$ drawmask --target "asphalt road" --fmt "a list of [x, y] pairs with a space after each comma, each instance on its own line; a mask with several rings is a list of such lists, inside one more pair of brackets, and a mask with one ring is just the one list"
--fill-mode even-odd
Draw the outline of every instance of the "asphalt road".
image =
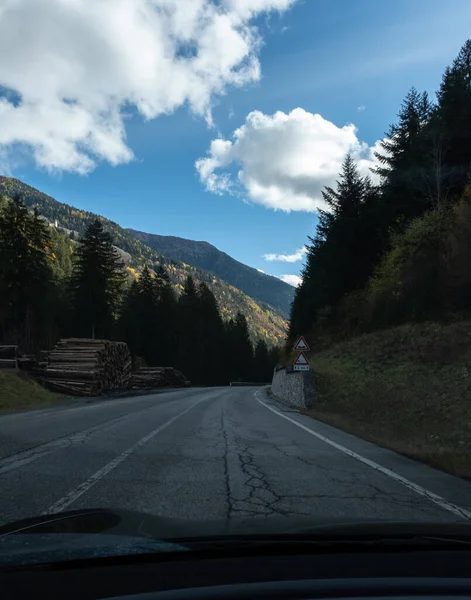
[[96, 507], [129, 508], [166, 516], [193, 519], [206, 519], [280, 515], [301, 515], [327, 519], [341, 517], [438, 521], [471, 521], [471, 483], [450, 476], [301, 415], [272, 400], [259, 388], [215, 388], [211, 389], [187, 389], [131, 398], [73, 404], [0, 417], [0, 523], [54, 511]]

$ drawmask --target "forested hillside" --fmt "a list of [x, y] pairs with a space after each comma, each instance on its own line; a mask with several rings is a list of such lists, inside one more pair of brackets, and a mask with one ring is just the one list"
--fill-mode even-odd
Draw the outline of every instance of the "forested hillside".
[[114, 245], [120, 249], [120, 256], [127, 266], [129, 274], [135, 278], [138, 272], [145, 266], [155, 270], [164, 266], [177, 293], [180, 294], [187, 278], [191, 276], [196, 283], [206, 283], [215, 296], [224, 320], [235, 319], [239, 311], [246, 316], [252, 340], [263, 339], [269, 345], [278, 344], [283, 340], [286, 334], [287, 325], [283, 315], [266, 304], [256, 301], [236, 288], [211, 273], [176, 260], [169, 259], [144, 244], [117, 224], [105, 218], [86, 211], [83, 211], [57, 201], [53, 198], [14, 178], [0, 177], [0, 193], [10, 198], [14, 197], [23, 200], [28, 208], [37, 208], [40, 214], [58, 228], [52, 234], [58, 241], [58, 250], [63, 254], [70, 245], [69, 241], [76, 242], [82, 237], [88, 226], [98, 218], [106, 232], [110, 233]]
[[290, 334], [308, 333], [315, 349], [353, 335], [402, 324], [430, 320], [450, 320], [470, 317], [471, 303], [471, 39], [465, 43], [456, 59], [445, 71], [435, 100], [412, 87], [399, 110], [397, 122], [391, 125], [377, 155], [379, 185], [374, 185], [369, 177], [361, 177], [351, 156], [347, 156], [335, 187], [323, 190], [326, 209], [320, 212], [318, 226], [310, 243], [302, 284], [296, 292], [291, 314]]
[[212, 273], [226, 282], [236, 287], [254, 299], [268, 304], [288, 315], [294, 294], [294, 288], [275, 277], [261, 273], [255, 269], [243, 264], [206, 242], [189, 240], [173, 236], [165, 236], [141, 232], [131, 229], [127, 229], [134, 237], [156, 251], [171, 259], [175, 259]]
[[[31, 212], [21, 198], [1, 196], [0, 203], [0, 345], [18, 345], [21, 352], [35, 353], [49, 349], [60, 337], [72, 337], [119, 340], [126, 342], [132, 354], [135, 366], [172, 366], [182, 370], [193, 383], [205, 385], [220, 385], [235, 381], [267, 381], [279, 354], [276, 346], [269, 347], [262, 338], [253, 345], [245, 315], [239, 311], [234, 318], [224, 319], [214, 294], [204, 282], [196, 282], [188, 275], [181, 293], [178, 297], [164, 266], [143, 267], [135, 279], [130, 278], [120, 252], [113, 244], [112, 237], [98, 218], [91, 222], [77, 242], [58, 233], [35, 207]], [[94, 371], [86, 377], [96, 377]]]

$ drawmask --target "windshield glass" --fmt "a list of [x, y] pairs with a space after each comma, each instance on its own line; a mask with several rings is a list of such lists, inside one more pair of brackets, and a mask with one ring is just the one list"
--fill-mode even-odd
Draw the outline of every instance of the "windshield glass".
[[[37, 552], [66, 547], [110, 549], [119, 536], [121, 554], [131, 547], [170, 550], [186, 548], [156, 542], [199, 537], [306, 533], [315, 536], [318, 527], [392, 522], [419, 525], [467, 524], [471, 521], [471, 54], [469, 1], [399, 0], [392, 3], [284, 0], [139, 0], [130, 2], [43, 0], [4, 0], [0, 9], [0, 523], [0, 555], [27, 547]], [[89, 508], [110, 511], [119, 529], [93, 520]], [[81, 510], [59, 524], [50, 517]]]

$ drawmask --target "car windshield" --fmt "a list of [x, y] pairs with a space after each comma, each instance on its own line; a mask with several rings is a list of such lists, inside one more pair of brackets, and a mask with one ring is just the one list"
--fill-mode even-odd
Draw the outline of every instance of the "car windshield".
[[371, 527], [387, 523], [437, 527], [471, 522], [471, 5], [468, 0], [376, 2], [277, 0], [142, 0], [115, 3], [105, 0], [2, 0], [0, 16], [0, 557], [28, 548], [28, 557], [73, 546], [84, 552], [183, 551], [176, 539], [315, 534], [319, 527]]

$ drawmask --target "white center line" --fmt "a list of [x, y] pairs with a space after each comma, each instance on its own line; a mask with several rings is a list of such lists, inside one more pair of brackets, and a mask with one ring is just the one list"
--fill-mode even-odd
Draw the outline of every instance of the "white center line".
[[98, 482], [114, 469], [134, 452], [143, 446], [164, 429], [168, 427], [178, 419], [187, 413], [198, 404], [208, 399], [207, 396], [202, 399], [192, 404], [186, 409], [169, 420], [148, 434], [104, 466], [76, 488], [70, 492], [51, 506], [42, 514], [47, 514], [56, 513], [64, 510], [72, 503], [88, 491]]
[[257, 390], [254, 395], [257, 401], [266, 408], [274, 413], [322, 441], [347, 455], [376, 470], [398, 482], [446, 510], [464, 519], [471, 520], [471, 512], [448, 501], [442, 497], [414, 483], [391, 470], [380, 465], [312, 430], [308, 427], [285, 415], [268, 405], [259, 399]]

